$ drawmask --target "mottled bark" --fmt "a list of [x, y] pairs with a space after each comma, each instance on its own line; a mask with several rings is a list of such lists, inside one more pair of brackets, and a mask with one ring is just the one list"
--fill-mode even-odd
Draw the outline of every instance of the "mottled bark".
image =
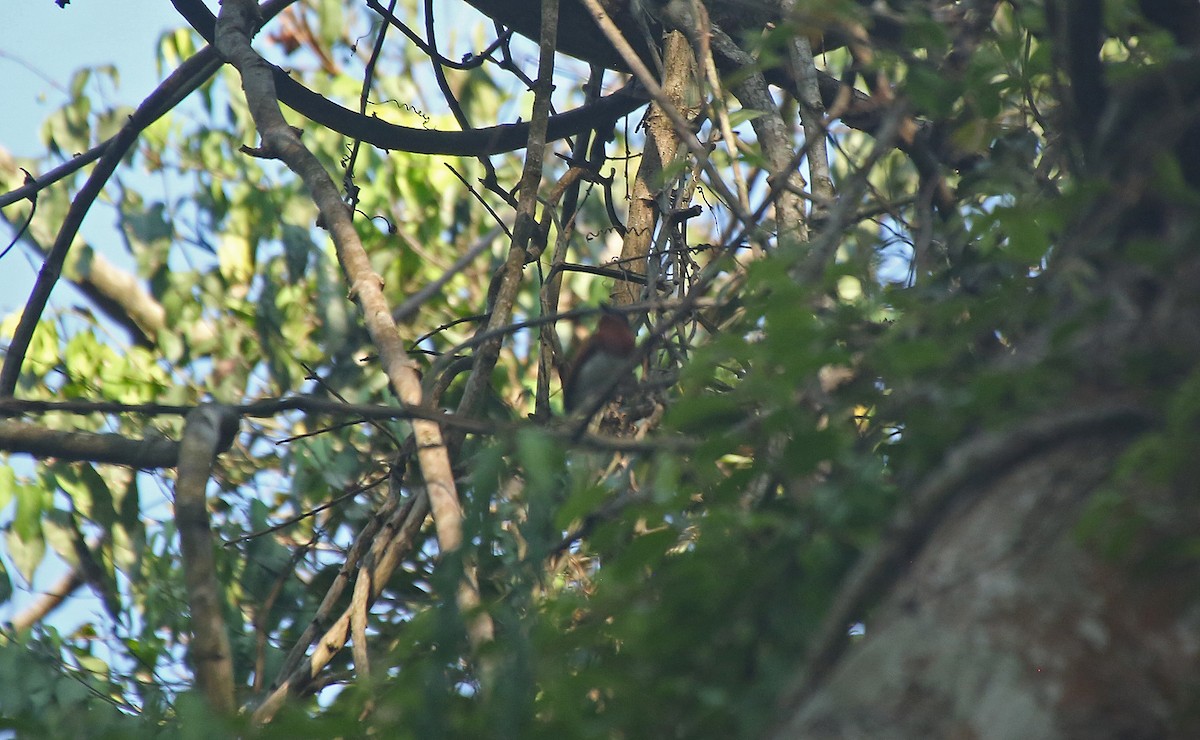
[[[1200, 737], [1200, 602], [1194, 573], [1106, 556], [1080, 537], [1078, 524], [1096, 495], [1107, 491], [1110, 467], [1134, 435], [1118, 431], [1068, 440], [1013, 465], [1008, 472], [966, 489], [878, 609], [866, 618], [867, 635], [847, 653], [820, 687], [784, 712], [788, 719], [775, 737], [836, 738], [1137, 738]], [[1196, 499], [1159, 492], [1163, 506], [1178, 509], [1177, 525], [1197, 520]], [[1162, 534], [1152, 527], [1141, 529], [1141, 539], [1152, 540]]]

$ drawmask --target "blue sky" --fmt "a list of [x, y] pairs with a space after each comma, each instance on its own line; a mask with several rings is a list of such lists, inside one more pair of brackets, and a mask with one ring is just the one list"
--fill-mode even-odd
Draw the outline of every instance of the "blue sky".
[[[119, 88], [106, 90], [106, 97], [114, 104], [135, 106], [159, 83], [156, 56], [157, 41], [164, 31], [183, 23], [170, 3], [159, 0], [77, 0], [60, 9], [53, 0], [20, 0], [20, 12], [16, 12], [11, 0], [0, 28], [0, 78], [5, 100], [4, 110], [0, 117], [0, 146], [18, 156], [36, 156], [46, 152], [38, 134], [44, 118], [67, 100], [66, 90], [73, 73], [82, 67], [111, 64], [119, 70]], [[22, 307], [36, 276], [37, 266], [18, 246], [0, 264], [0, 316], [5, 316]], [[111, 233], [111, 225], [90, 222], [84, 225], [85, 237]], [[0, 236], [6, 246], [12, 237], [7, 228], [0, 225]], [[66, 294], [69, 288], [55, 290]]]
[[0, 74], [5, 92], [5, 114], [0, 119], [0, 144], [16, 154], [30, 156], [44, 151], [37, 136], [38, 124], [48, 113], [67, 99], [64, 91], [75, 69], [89, 65], [114, 64], [121, 72], [121, 87], [113, 93], [114, 100], [134, 106], [157, 85], [155, 52], [161, 32], [182, 23], [171, 4], [160, 0], [76, 0], [62, 9], [51, 0], [22, 0], [20, 13], [10, 6], [0, 27]]

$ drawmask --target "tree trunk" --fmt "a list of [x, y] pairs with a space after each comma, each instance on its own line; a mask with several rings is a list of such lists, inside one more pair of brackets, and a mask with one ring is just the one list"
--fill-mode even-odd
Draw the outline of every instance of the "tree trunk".
[[[1098, 497], [1109, 493], [1110, 468], [1133, 437], [1132, 430], [1071, 439], [1033, 454], [1000, 475], [965, 490], [866, 625], [867, 635], [848, 651], [819, 688], [784, 711], [788, 719], [775, 737], [953, 738], [1200, 738], [1200, 603], [1196, 598], [1196, 573], [1101, 555], [1080, 536], [1080, 523]], [[1159, 492], [1160, 505], [1177, 507], [1183, 499]], [[1143, 529], [1142, 538], [1154, 539], [1156, 533]]]

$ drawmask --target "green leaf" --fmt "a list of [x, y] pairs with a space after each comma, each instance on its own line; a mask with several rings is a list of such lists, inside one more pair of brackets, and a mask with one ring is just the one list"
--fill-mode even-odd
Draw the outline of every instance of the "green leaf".
[[736, 127], [744, 123], [754, 120], [763, 116], [765, 112], [761, 110], [742, 108], [729, 113], [730, 127]]
[[921, 64], [910, 68], [905, 90], [922, 112], [931, 116], [944, 116], [949, 114], [957, 101], [961, 98], [963, 91], [960, 83], [949, 77], [939, 73], [936, 69]]
[[17, 482], [16, 471], [10, 464], [0, 465], [0, 511], [4, 510], [16, 495]]
[[12, 581], [2, 558], [0, 558], [0, 604], [8, 603], [13, 593], [13, 588]]
[[561, 530], [565, 530], [573, 523], [581, 520], [588, 515], [596, 512], [608, 497], [612, 496], [611, 491], [601, 486], [584, 484], [574, 490], [562, 505], [558, 507], [555, 517], [555, 524]]
[[8, 553], [18, 571], [27, 583], [31, 583], [34, 572], [43, 560], [46, 548], [42, 524], [43, 519], [50, 501], [49, 492], [40, 484], [19, 484], [15, 487], [16, 509], [12, 525], [7, 533]]
[[521, 466], [525, 473], [529, 486], [541, 492], [547, 492], [561, 486], [560, 472], [564, 466], [560, 446], [542, 430], [527, 427], [519, 432], [517, 438], [517, 453]]

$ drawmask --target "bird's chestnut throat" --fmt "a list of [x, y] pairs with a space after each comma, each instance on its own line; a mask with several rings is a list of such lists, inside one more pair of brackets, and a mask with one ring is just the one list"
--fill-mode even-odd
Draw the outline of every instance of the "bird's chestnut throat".
[[624, 369], [636, 347], [635, 336], [625, 317], [617, 314], [607, 313], [602, 315], [594, 333], [580, 345], [566, 371], [563, 383], [565, 409], [571, 413], [581, 408], [598, 394], [615, 389], [613, 376]]

